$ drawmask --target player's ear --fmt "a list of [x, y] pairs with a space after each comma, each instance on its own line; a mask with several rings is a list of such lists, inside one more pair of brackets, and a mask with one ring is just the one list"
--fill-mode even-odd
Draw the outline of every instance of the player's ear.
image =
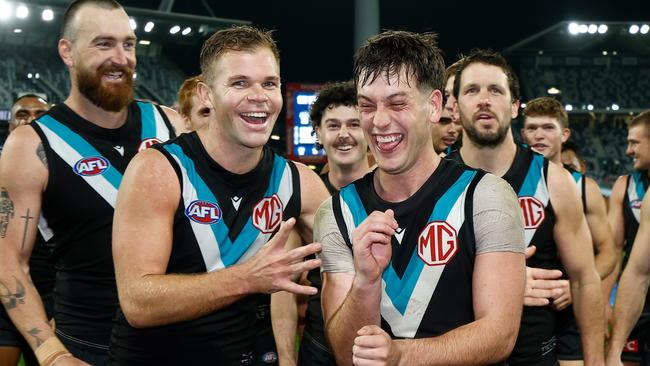
[[428, 97], [428, 103], [430, 107], [429, 120], [430, 123], [435, 123], [439, 122], [441, 116], [443, 105], [443, 99], [441, 91], [435, 88]]
[[64, 39], [60, 39], [58, 43], [58, 50], [59, 54], [65, 65], [69, 68], [71, 68], [74, 64], [72, 54], [72, 43], [70, 40]]
[[202, 81], [198, 83], [197, 82], [196, 91], [200, 101], [206, 106], [210, 109], [214, 109], [214, 107], [212, 101], [212, 91], [210, 87], [204, 82]]

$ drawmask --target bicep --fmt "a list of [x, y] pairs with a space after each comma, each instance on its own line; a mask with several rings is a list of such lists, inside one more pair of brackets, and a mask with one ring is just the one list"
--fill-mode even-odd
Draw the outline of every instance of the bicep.
[[579, 193], [568, 172], [556, 170], [553, 178], [549, 180], [549, 189], [556, 220], [553, 230], [553, 235], [561, 261], [571, 280], [577, 280], [580, 274], [595, 268], [593, 263], [594, 259], [592, 241], [582, 209], [582, 204], [579, 197]]
[[172, 245], [174, 215], [180, 200], [180, 184], [173, 169], [162, 155], [155, 150], [146, 151], [135, 157], [127, 169], [118, 194], [113, 227], [113, 253], [118, 283], [133, 277], [139, 277], [151, 274], [164, 274], [168, 263]]
[[37, 230], [38, 221], [41, 210], [42, 194], [47, 181], [48, 174], [47, 170], [37, 155], [37, 150], [40, 140], [34, 131], [29, 125], [18, 129], [9, 137], [0, 158], [0, 235], [2, 258], [12, 262], [20, 261], [21, 265], [26, 266], [32, 250]]
[[607, 220], [607, 215], [605, 201], [601, 194], [599, 189], [595, 182], [588, 181], [587, 190], [587, 208], [586, 217], [589, 229], [591, 233], [594, 244], [599, 247], [612, 235]]
[[492, 252], [476, 255], [473, 277], [473, 297], [475, 314], [477, 319], [498, 314], [502, 318], [510, 318], [522, 308], [523, 302], [525, 279], [525, 259], [523, 253], [503, 252]]

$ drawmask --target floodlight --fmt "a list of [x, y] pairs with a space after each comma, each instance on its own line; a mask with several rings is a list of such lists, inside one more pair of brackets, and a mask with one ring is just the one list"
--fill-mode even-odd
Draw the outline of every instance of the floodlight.
[[634, 24], [629, 27], [629, 33], [631, 34], [635, 34], [639, 32], [639, 26], [635, 24]]
[[576, 23], [570, 23], [568, 27], [569, 33], [573, 35], [577, 35], [579, 32], [579, 25]]
[[565, 110], [567, 111], [571, 111], [573, 110], [573, 106], [571, 104], [567, 104], [566, 106], [565, 104]]
[[588, 104], [587, 106], [587, 110], [592, 111], [594, 108], [595, 107], [591, 104]]
[[588, 32], [588, 26], [585, 24], [580, 24], [579, 27], [579, 33], [583, 34]]
[[588, 32], [589, 34], [593, 34], [597, 33], [598, 29], [598, 26], [595, 24], [590, 24], [588, 27]]
[[183, 28], [182, 35], [186, 36], [187, 35], [192, 31], [191, 27], [186, 27], [184, 30]]
[[180, 30], [180, 26], [176, 25], [175, 24], [172, 28], [171, 27], [169, 32], [172, 34], [175, 34], [179, 32]]
[[44, 9], [42, 13], [42, 19], [45, 21], [49, 21], [53, 20], [54, 16], [53, 10], [51, 9]]
[[605, 24], [600, 24], [598, 28], [598, 33], [601, 34], [605, 34], [607, 32], [608, 28], [609, 27]]
[[615, 102], [613, 105], [612, 103], [611, 109], [615, 111], [619, 110], [620, 109], [619, 104], [618, 106]]
[[146, 32], [149, 32], [154, 28], [155, 24], [153, 22], [149, 21], [150, 22], [147, 22], [144, 28], [145, 33]]
[[12, 8], [10, 4], [5, 1], [0, 1], [0, 20], [4, 20], [8, 19], [11, 15], [12, 11]]
[[129, 18], [129, 23], [132, 30], [136, 30], [137, 26], [137, 24], [136, 22], [133, 18]]
[[645, 24], [640, 27], [640, 33], [643, 34], [647, 34], [650, 29], [650, 25], [649, 27], [647, 24]]
[[29, 10], [27, 6], [23, 5], [19, 5], [16, 9], [16, 17], [20, 19], [23, 19], [27, 18], [29, 14]]

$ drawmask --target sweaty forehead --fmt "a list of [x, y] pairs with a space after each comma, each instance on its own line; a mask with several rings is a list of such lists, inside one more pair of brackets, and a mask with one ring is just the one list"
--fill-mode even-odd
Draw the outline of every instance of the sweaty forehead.
[[48, 109], [48, 105], [39, 98], [26, 97], [21, 99], [17, 102], [16, 102], [12, 108], [12, 112], [14, 113], [21, 110], [31, 110]]

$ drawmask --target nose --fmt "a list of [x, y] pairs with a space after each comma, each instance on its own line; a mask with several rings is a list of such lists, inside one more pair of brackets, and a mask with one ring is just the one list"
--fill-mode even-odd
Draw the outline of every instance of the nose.
[[482, 105], [487, 106], [491, 105], [489, 94], [490, 93], [486, 90], [483, 90], [479, 95], [479, 104]]
[[258, 84], [254, 84], [250, 90], [250, 92], [247, 97], [249, 101], [257, 103], [263, 103], [267, 101], [269, 99], [264, 88], [260, 85]]
[[626, 153], [628, 156], [633, 156], [634, 154], [634, 150], [632, 146], [632, 144], [628, 144], [627, 146]]
[[375, 126], [381, 129], [387, 127], [390, 123], [390, 116], [386, 107], [379, 105], [377, 108], [372, 121], [374, 126]]

